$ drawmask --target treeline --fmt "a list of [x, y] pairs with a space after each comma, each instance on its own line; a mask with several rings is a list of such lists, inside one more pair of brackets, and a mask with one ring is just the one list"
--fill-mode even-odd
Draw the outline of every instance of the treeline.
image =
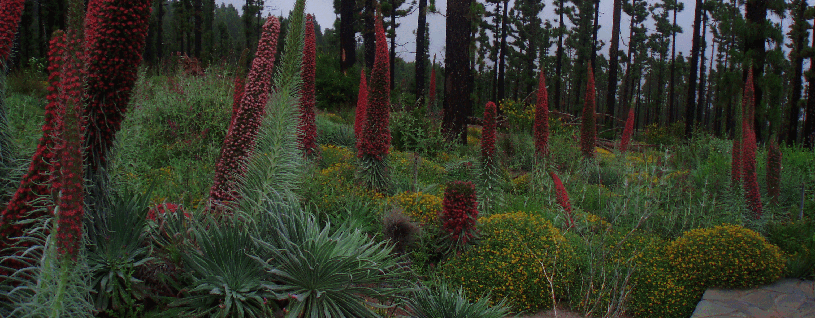
[[[667, 127], [688, 138], [697, 130], [729, 138], [735, 131], [743, 87], [748, 69], [753, 67], [757, 102], [754, 128], [760, 142], [774, 138], [792, 144], [802, 143], [811, 148], [815, 119], [815, 86], [808, 84], [815, 75], [815, 68], [804, 72], [804, 61], [813, 59], [811, 24], [815, 11], [806, 0], [749, 0], [745, 1], [703, 0], [680, 2], [676, 0], [613, 0], [612, 26], [599, 25], [600, 1], [560, 0], [447, 0], [446, 18], [445, 61], [437, 61], [444, 69], [438, 82], [445, 112], [445, 131], [459, 137], [468, 116], [476, 115], [487, 101], [522, 100], [535, 95], [537, 73], [542, 67], [551, 88], [550, 101], [554, 110], [578, 116], [585, 97], [586, 69], [592, 64], [596, 76], [598, 113], [604, 113], [602, 122], [611, 138], [620, 129], [620, 121], [632, 106], [635, 110], [637, 129], [652, 125]], [[321, 31], [317, 25], [318, 73], [318, 106], [352, 105], [360, 67], [371, 68], [374, 52], [373, 21], [376, 14], [382, 14], [390, 43], [392, 84], [396, 90], [421, 102], [426, 97], [432, 58], [428, 53], [429, 40], [428, 14], [437, 14], [434, 0], [334, 0], [334, 9], [339, 18], [332, 27]], [[241, 9], [207, 0], [154, 0], [144, 61], [157, 66], [163, 59], [179, 53], [198, 58], [204, 63], [236, 63], [242, 49], [256, 47], [264, 0], [247, 0]], [[43, 59], [50, 32], [64, 27], [65, 0], [27, 1], [19, 32], [14, 65], [22, 66]], [[405, 63], [395, 56], [396, 46], [395, 35], [401, 21], [415, 11], [418, 22], [413, 63]], [[677, 33], [690, 32], [692, 36], [691, 51], [687, 56], [676, 50]], [[691, 30], [684, 30], [677, 24], [677, 13], [692, 9], [695, 17]], [[793, 24], [785, 34], [784, 26], [767, 17], [791, 18]], [[599, 27], [611, 27], [611, 39], [598, 38]], [[621, 33], [623, 23], [629, 25], [627, 34]]]

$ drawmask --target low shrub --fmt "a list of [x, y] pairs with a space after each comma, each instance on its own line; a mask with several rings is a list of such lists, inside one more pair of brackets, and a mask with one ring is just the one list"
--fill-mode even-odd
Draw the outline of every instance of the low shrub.
[[488, 291], [497, 299], [506, 298], [517, 311], [535, 311], [542, 308], [552, 306], [553, 298], [562, 298], [566, 296], [568, 287], [573, 279], [574, 270], [571, 266], [575, 256], [572, 248], [558, 229], [545, 219], [522, 212], [514, 212], [495, 215], [481, 219], [481, 240], [480, 244], [443, 264], [440, 269], [441, 276], [445, 278], [447, 283], [461, 285], [469, 297], [477, 297]]
[[438, 216], [442, 208], [442, 200], [440, 197], [430, 194], [419, 192], [402, 192], [390, 198], [389, 202], [402, 209], [404, 214], [409, 217], [411, 221], [416, 222], [422, 225], [435, 225], [438, 221]]

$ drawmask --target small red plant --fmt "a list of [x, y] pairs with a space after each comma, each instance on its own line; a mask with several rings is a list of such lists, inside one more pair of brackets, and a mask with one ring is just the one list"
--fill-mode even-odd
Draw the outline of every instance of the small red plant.
[[780, 178], [782, 165], [782, 154], [774, 138], [770, 143], [768, 148], [767, 165], [767, 180], [768, 194], [772, 203], [777, 203], [780, 195]]
[[484, 112], [483, 125], [481, 143], [481, 152], [482, 164], [487, 165], [493, 164], [495, 152], [496, 128], [496, 105], [491, 101], [486, 104]]
[[254, 147], [257, 135], [263, 118], [265, 114], [265, 107], [271, 87], [272, 74], [275, 58], [277, 39], [281, 25], [275, 16], [270, 16], [263, 27], [263, 31], [253, 63], [248, 76], [248, 83], [237, 113], [225, 139], [215, 170], [214, 182], [210, 192], [210, 202], [227, 204], [238, 199], [237, 188], [238, 180], [243, 174], [251, 152]]
[[355, 119], [354, 128], [355, 136], [357, 140], [357, 148], [359, 148], [361, 144], [363, 138], [362, 134], [365, 123], [365, 117], [367, 105], [368, 92], [367, 91], [367, 86], [364, 67], [360, 72], [360, 77], [358, 97], [357, 106], [355, 112]]
[[545, 157], [548, 153], [549, 129], [549, 118], [548, 95], [543, 68], [540, 72], [534, 122], [533, 131], [535, 142], [535, 148], [536, 154], [541, 158]]
[[151, 208], [148, 212], [146, 216], [147, 220], [155, 221], [163, 219], [167, 213], [175, 214], [182, 211], [186, 218], [190, 218], [191, 216], [182, 206], [177, 204], [171, 203], [162, 203]]
[[305, 40], [303, 50], [303, 58], [301, 66], [301, 75], [302, 81], [301, 88], [300, 111], [300, 118], [298, 129], [298, 134], [299, 148], [306, 156], [310, 157], [316, 154], [317, 147], [316, 140], [317, 131], [315, 121], [315, 83], [316, 61], [316, 49], [314, 25], [312, 14], [306, 15], [305, 30]]
[[10, 54], [14, 39], [25, 5], [25, 0], [0, 0], [0, 68]]
[[554, 182], [556, 193], [556, 198], [558, 203], [563, 209], [566, 215], [567, 228], [571, 228], [574, 227], [574, 222], [572, 212], [572, 208], [569, 199], [568, 194], [561, 180], [554, 171], [550, 171], [549, 173]]
[[743, 177], [746, 199], [748, 207], [753, 213], [754, 219], [760, 219], [762, 212], [762, 208], [761, 197], [757, 181], [756, 170], [756, 162], [755, 157], [757, 148], [756, 143], [755, 134], [749, 122], [745, 119], [743, 123], [743, 152], [742, 159]]
[[388, 155], [391, 142], [391, 136], [389, 128], [390, 89], [389, 78], [389, 57], [386, 37], [382, 23], [382, 19], [380, 15], [376, 21], [376, 52], [374, 64], [370, 79], [362, 142], [358, 146], [358, 155], [360, 158], [369, 157], [381, 162]]
[[595, 148], [597, 135], [596, 134], [595, 103], [596, 105], [595, 90], [595, 81], [591, 63], [589, 63], [587, 73], [588, 82], [587, 82], [584, 106], [582, 113], [581, 134], [581, 148], [584, 158], [589, 159], [594, 157]]
[[478, 215], [476, 194], [474, 185], [470, 182], [460, 181], [454, 181], [447, 184], [442, 204], [443, 209], [440, 216], [443, 230], [450, 235], [453, 240], [462, 244], [467, 244], [473, 237], [475, 233], [475, 226]]
[[631, 138], [633, 134], [635, 119], [634, 107], [631, 107], [629, 111], [628, 117], [626, 123], [621, 139], [620, 147], [620, 151], [623, 152], [627, 151], [627, 149], [630, 143]]

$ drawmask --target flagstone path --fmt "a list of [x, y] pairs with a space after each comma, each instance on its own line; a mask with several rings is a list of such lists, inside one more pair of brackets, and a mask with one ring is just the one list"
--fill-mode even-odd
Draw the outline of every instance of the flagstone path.
[[707, 289], [691, 317], [696, 318], [717, 317], [721, 318], [742, 317], [777, 317], [792, 318], [815, 317], [815, 281], [805, 281], [794, 279], [785, 279], [772, 284], [749, 290], [737, 290]]

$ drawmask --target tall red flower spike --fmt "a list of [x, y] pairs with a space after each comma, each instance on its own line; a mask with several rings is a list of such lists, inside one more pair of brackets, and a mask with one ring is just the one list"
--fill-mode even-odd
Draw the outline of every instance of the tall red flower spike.
[[633, 132], [634, 127], [635, 119], [634, 107], [631, 107], [627, 118], [626, 123], [621, 139], [620, 147], [620, 151], [623, 152], [627, 151]]
[[233, 126], [234, 120], [237, 114], [241, 100], [242, 100], [245, 89], [245, 84], [246, 80], [245, 75], [245, 67], [247, 56], [250, 49], [247, 48], [243, 50], [238, 63], [237, 68], [234, 84], [233, 100], [233, 104], [229, 128], [231, 129]]
[[389, 79], [389, 59], [387, 41], [382, 24], [382, 19], [380, 15], [377, 19], [375, 28], [376, 32], [376, 52], [374, 64], [371, 74], [365, 118], [365, 124], [363, 128], [363, 135], [362, 142], [358, 147], [358, 157], [370, 157], [379, 161], [384, 160], [388, 153], [391, 142], [391, 135], [389, 129], [390, 86]]
[[87, 128], [85, 133], [86, 159], [93, 169], [106, 161], [106, 155], [113, 143], [115, 134], [119, 129], [136, 80], [139, 66], [142, 60], [142, 53], [145, 45], [152, 2], [151, 0], [132, 0], [128, 1], [106, 0], [91, 0], [88, 6], [85, 29], [85, 47], [88, 60], [87, 69], [88, 74], [86, 82], [87, 94], [84, 115], [87, 119]]
[[744, 93], [742, 105], [742, 110], [743, 118], [752, 126], [752, 122], [754, 124], [756, 103], [755, 98], [754, 79], [753, 70], [751, 66], [748, 71], [748, 76], [744, 88]]
[[595, 147], [597, 138], [596, 131], [595, 106], [596, 102], [595, 93], [595, 81], [591, 63], [589, 63], [587, 73], [588, 82], [587, 82], [584, 106], [582, 113], [581, 136], [581, 148], [584, 158], [594, 158]]
[[777, 203], [780, 195], [780, 178], [782, 163], [782, 154], [776, 141], [772, 139], [768, 148], [767, 165], [767, 180], [768, 194], [772, 203]]
[[10, 54], [14, 39], [25, 5], [25, 0], [0, 0], [0, 67], [8, 58]]
[[487, 165], [493, 164], [495, 152], [496, 130], [496, 105], [491, 101], [486, 104], [484, 112], [481, 145], [481, 154], [482, 164]]
[[440, 214], [443, 230], [448, 233], [453, 240], [462, 244], [468, 243], [474, 237], [476, 221], [478, 216], [476, 192], [473, 183], [462, 181], [454, 181], [447, 184], [442, 204], [443, 209]]
[[239, 178], [244, 174], [250, 153], [254, 148], [257, 135], [263, 118], [265, 114], [265, 107], [271, 88], [272, 72], [275, 59], [276, 47], [280, 26], [278, 19], [272, 16], [268, 18], [263, 27], [263, 31], [253, 63], [248, 76], [248, 83], [237, 113], [225, 139], [215, 170], [214, 183], [210, 191], [210, 203], [218, 203], [227, 204], [238, 199], [237, 186]]
[[303, 58], [301, 66], [301, 74], [302, 82], [301, 87], [300, 114], [298, 130], [299, 149], [307, 156], [312, 156], [316, 154], [317, 147], [316, 140], [317, 130], [315, 122], [315, 83], [316, 61], [316, 49], [314, 25], [312, 14], [306, 16], [303, 54]]
[[49, 73], [47, 103], [45, 110], [45, 122], [42, 128], [43, 135], [39, 141], [27, 173], [23, 178], [19, 187], [6, 207], [2, 212], [0, 219], [0, 252], [12, 243], [9, 239], [22, 236], [26, 227], [18, 222], [24, 219], [35, 218], [44, 215], [45, 211], [32, 215], [35, 210], [35, 200], [51, 193], [51, 187], [58, 188], [59, 184], [50, 184], [57, 180], [55, 171], [58, 171], [58, 160], [53, 160], [55, 155], [54, 150], [58, 148], [59, 133], [61, 129], [62, 116], [59, 98], [62, 68], [66, 45], [65, 34], [61, 31], [57, 31], [52, 35], [48, 57], [49, 63], [47, 69]]
[[754, 219], [760, 219], [762, 212], [761, 194], [760, 193], [756, 173], [756, 141], [755, 133], [751, 127], [751, 123], [745, 119], [743, 122], [743, 154], [742, 159], [743, 177], [746, 199], [748, 207], [753, 213]]
[[563, 209], [566, 215], [567, 227], [570, 228], [574, 227], [574, 222], [572, 213], [572, 209], [568, 195], [568, 194], [560, 178], [556, 175], [554, 171], [550, 171], [549, 173], [554, 182], [556, 193], [556, 198], [558, 203]]
[[360, 79], [358, 97], [357, 106], [355, 112], [355, 119], [354, 128], [355, 136], [357, 140], [357, 148], [359, 149], [363, 139], [363, 128], [365, 124], [365, 117], [367, 105], [368, 93], [367, 89], [367, 85], [364, 68], [361, 68], [360, 75]]
[[536, 155], [542, 158], [548, 154], [549, 130], [549, 118], [548, 95], [543, 68], [540, 72], [534, 122], [533, 131], [535, 142], [535, 147]]
[[59, 98], [64, 110], [60, 143], [56, 150], [60, 163], [58, 177], [60, 181], [53, 183], [60, 186], [52, 189], [52, 193], [58, 194], [57, 233], [56, 232], [58, 254], [64, 257], [75, 260], [81, 248], [84, 211], [84, 172], [85, 166], [83, 162], [83, 138], [85, 131], [83, 108], [86, 98], [84, 85], [86, 81], [87, 71], [86, 65], [88, 56], [84, 49], [82, 17], [84, 10], [84, 1], [73, 0], [69, 2], [66, 40], [67, 44], [61, 76], [62, 83]]

